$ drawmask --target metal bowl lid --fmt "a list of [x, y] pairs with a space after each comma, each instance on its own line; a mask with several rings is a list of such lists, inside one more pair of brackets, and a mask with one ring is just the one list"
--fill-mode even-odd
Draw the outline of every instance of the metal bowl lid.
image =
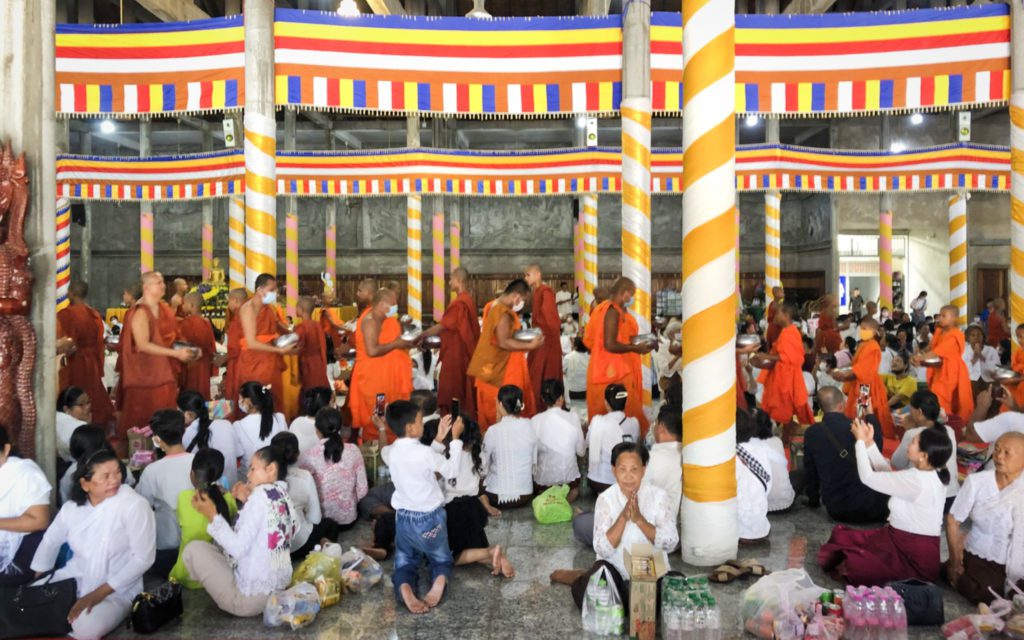
[[923, 366], [928, 367], [937, 367], [941, 366], [942, 362], [942, 358], [937, 356], [935, 357], [922, 359], [921, 362]]
[[184, 341], [179, 341], [172, 342], [172, 348], [175, 349], [198, 349], [194, 344]]
[[736, 339], [736, 343], [738, 346], [745, 347], [760, 344], [761, 340], [759, 336], [755, 334], [739, 334]]
[[993, 378], [1000, 381], [1011, 381], [1020, 379], [1022, 377], [1016, 371], [1006, 368], [1000, 367], [995, 369], [992, 375]]
[[298, 343], [300, 337], [295, 333], [288, 333], [278, 336], [273, 342], [274, 346], [281, 348], [288, 348]]
[[637, 345], [646, 344], [656, 344], [658, 340], [654, 334], [648, 333], [640, 334], [634, 336], [631, 340], [631, 344]]
[[429, 348], [439, 348], [441, 345], [441, 340], [440, 336], [431, 336], [423, 339], [423, 345]]
[[418, 328], [414, 327], [410, 327], [403, 331], [400, 336], [401, 339], [407, 341], [414, 341], [422, 334], [422, 330]]
[[537, 328], [527, 328], [516, 331], [513, 335], [513, 338], [522, 341], [531, 341], [538, 337], [542, 334], [541, 330]]

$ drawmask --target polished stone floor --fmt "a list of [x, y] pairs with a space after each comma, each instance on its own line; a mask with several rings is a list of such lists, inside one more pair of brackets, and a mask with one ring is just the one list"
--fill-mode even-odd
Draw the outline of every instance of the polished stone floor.
[[[390, 587], [391, 561], [384, 562], [385, 579], [367, 594], [346, 596], [339, 605], [322, 611], [315, 623], [297, 632], [263, 627], [261, 619], [235, 619], [219, 611], [204, 592], [187, 592], [185, 617], [156, 633], [159, 638], [269, 638], [295, 635], [322, 638], [431, 638], [460, 639], [483, 638], [584, 638], [579, 614], [566, 587], [549, 584], [549, 575], [554, 568], [588, 568], [594, 560], [594, 553], [573, 541], [570, 524], [546, 525], [537, 524], [528, 508], [491, 520], [487, 532], [492, 543], [504, 544], [518, 574], [510, 580], [492, 577], [486, 567], [458, 567], [446, 600], [435, 611], [420, 617], [396, 610]], [[831, 525], [823, 511], [797, 506], [789, 513], [773, 517], [770, 543], [741, 550], [743, 557], [758, 558], [770, 571], [804, 566], [817, 584], [831, 587], [840, 586], [820, 571], [814, 559], [821, 543], [827, 539]], [[724, 638], [752, 637], [741, 634], [737, 610], [743, 592], [750, 583], [744, 580], [712, 589], [723, 609]], [[944, 587], [946, 620], [969, 612], [969, 603]], [[369, 524], [362, 523], [342, 536], [341, 544], [352, 545], [369, 538]], [[937, 628], [912, 628], [910, 638], [942, 638]], [[672, 567], [692, 576], [702, 571], [682, 564], [678, 554], [671, 557]], [[121, 630], [109, 637], [120, 638], [133, 635]]]

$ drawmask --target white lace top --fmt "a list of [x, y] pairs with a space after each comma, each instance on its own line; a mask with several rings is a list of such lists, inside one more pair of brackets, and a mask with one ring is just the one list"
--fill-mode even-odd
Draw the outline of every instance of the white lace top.
[[991, 500], [998, 498], [1000, 492], [996, 482], [994, 470], [975, 472], [967, 476], [949, 512], [958, 522], [963, 523], [970, 519], [971, 527], [965, 542], [965, 550], [981, 559], [991, 561], [1002, 565], [1006, 564], [1010, 541], [1013, 530], [1013, 514], [1006, 510], [992, 510], [986, 512], [987, 517], [978, 517], [977, 507]]
[[488, 461], [487, 466], [488, 470], [485, 485], [487, 491], [499, 497], [499, 503], [512, 502], [522, 496], [533, 494], [533, 468], [537, 453], [537, 442], [530, 419], [511, 416], [507, 416], [488, 429], [484, 437], [484, 456]]
[[638, 491], [638, 500], [641, 513], [645, 520], [656, 527], [655, 541], [650, 541], [636, 523], [627, 522], [618, 546], [614, 548], [608, 539], [607, 534], [626, 505], [626, 497], [616, 483], [598, 497], [595, 508], [593, 539], [594, 550], [598, 558], [607, 561], [613, 565], [623, 578], [628, 578], [628, 573], [624, 565], [623, 551], [631, 549], [634, 544], [650, 543], [664, 554], [665, 565], [669, 566], [667, 554], [675, 548], [680, 540], [671, 502], [667, 494], [661, 489], [652, 485], [642, 485]]
[[577, 458], [586, 454], [586, 442], [579, 419], [574, 413], [554, 407], [535, 416], [531, 420], [537, 442], [537, 457], [533, 472], [534, 480], [538, 485], [547, 486], [570, 483], [580, 477]]

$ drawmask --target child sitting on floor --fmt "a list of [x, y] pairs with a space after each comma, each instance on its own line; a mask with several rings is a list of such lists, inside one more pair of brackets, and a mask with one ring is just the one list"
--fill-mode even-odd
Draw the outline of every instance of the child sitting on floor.
[[[423, 429], [423, 415], [416, 405], [408, 401], [397, 401], [388, 405], [385, 418], [389, 428], [398, 438], [389, 448], [385, 462], [389, 467], [395, 490], [391, 503], [396, 512], [395, 553], [393, 582], [395, 597], [414, 614], [425, 613], [439, 604], [446, 590], [454, 564], [447, 538], [447, 527], [444, 496], [435, 478], [435, 473], [446, 479], [457, 478], [461, 465], [463, 420], [444, 416], [439, 425], [436, 441], [442, 444], [450, 431], [452, 437], [447, 458], [418, 441]], [[430, 567], [432, 586], [422, 600], [417, 597], [415, 589], [420, 563], [425, 555]]]

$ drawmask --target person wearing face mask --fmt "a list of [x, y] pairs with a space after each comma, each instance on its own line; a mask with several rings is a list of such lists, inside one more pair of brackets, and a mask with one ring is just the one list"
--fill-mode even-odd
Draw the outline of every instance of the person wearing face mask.
[[530, 341], [514, 339], [513, 334], [521, 328], [521, 322], [517, 314], [521, 312], [530, 293], [529, 286], [525, 280], [517, 279], [511, 282], [494, 302], [485, 317], [480, 338], [471, 358], [467, 374], [474, 377], [476, 382], [477, 420], [482, 432], [497, 422], [497, 405], [499, 388], [508, 385], [516, 386], [523, 391], [524, 408], [520, 415], [523, 419], [533, 417], [536, 407], [526, 354], [544, 344], [545, 340], [543, 333]]
[[[879, 421], [885, 438], [895, 438], [895, 432], [885, 386], [878, 372], [881, 358], [881, 349], [878, 339], [879, 326], [876, 320], [867, 315], [860, 323], [859, 335], [860, 341], [849, 371], [836, 370], [831, 373], [835, 379], [846, 383], [844, 390], [847, 398], [846, 415], [850, 418], [862, 418], [866, 415], [875, 415]], [[865, 386], [870, 387], [866, 398], [862, 398], [861, 388]], [[861, 403], [866, 399], [866, 406]]]
[[885, 384], [889, 401], [890, 411], [900, 410], [907, 406], [918, 387], [916, 378], [910, 374], [909, 355], [904, 352], [900, 352], [892, 359], [891, 374], [881, 376]]
[[246, 302], [240, 306], [238, 313], [242, 330], [241, 349], [238, 359], [238, 370], [236, 379], [240, 382], [254, 381], [269, 386], [274, 398], [274, 406], [280, 408], [285, 406], [281, 372], [285, 369], [282, 357], [298, 352], [299, 344], [286, 348], [276, 347], [272, 343], [280, 333], [279, 318], [274, 307], [277, 297], [277, 283], [275, 277], [265, 273], [257, 276], [254, 285], [254, 295]]
[[636, 286], [629, 278], [621, 277], [612, 285], [609, 298], [594, 310], [588, 327], [594, 327], [593, 331], [587, 331], [584, 344], [592, 351], [588, 367], [587, 407], [590, 418], [608, 412], [605, 403], [605, 388], [612, 383], [622, 385], [628, 394], [625, 415], [636, 419], [640, 425], [641, 439], [646, 437], [649, 423], [643, 409], [642, 355], [649, 353], [654, 347], [650, 344], [634, 345], [631, 341], [639, 332], [638, 324], [634, 316], [627, 311], [636, 293]]
[[[377, 440], [379, 431], [371, 418], [376, 410], [377, 395], [384, 395], [386, 404], [399, 400], [407, 400], [412, 392], [412, 362], [408, 351], [414, 343], [401, 339], [402, 328], [397, 319], [398, 312], [397, 295], [394, 290], [383, 288], [376, 292], [369, 307], [360, 315], [354, 335], [356, 354], [356, 365], [350, 377], [347, 404], [351, 411], [353, 428], [360, 428], [363, 441]], [[388, 433], [389, 441], [394, 439], [393, 434]]]

